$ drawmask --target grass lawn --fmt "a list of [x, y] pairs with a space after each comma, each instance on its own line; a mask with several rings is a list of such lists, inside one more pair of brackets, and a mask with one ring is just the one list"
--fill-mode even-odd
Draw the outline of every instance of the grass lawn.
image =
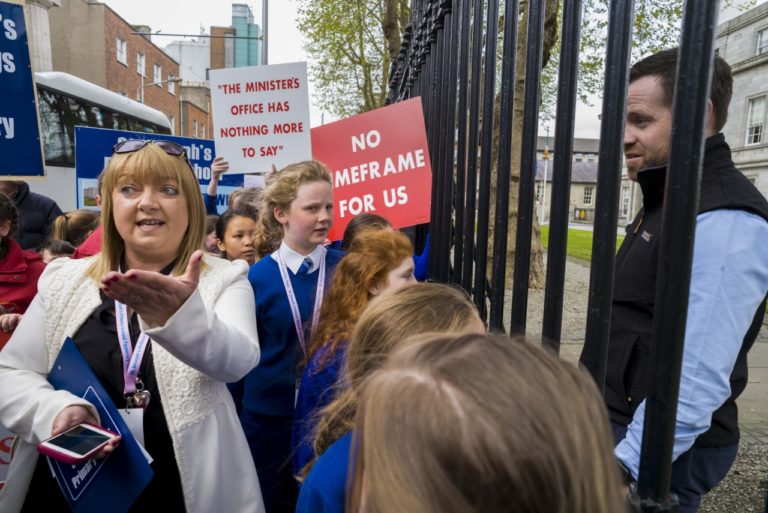
[[[593, 232], [588, 230], [568, 229], [568, 236], [567, 249], [566, 251], [567, 255], [576, 258], [587, 261], [591, 261], [592, 249]], [[541, 242], [546, 249], [548, 246], [549, 226], [541, 226]], [[617, 235], [617, 250], [623, 239], [624, 235]]]

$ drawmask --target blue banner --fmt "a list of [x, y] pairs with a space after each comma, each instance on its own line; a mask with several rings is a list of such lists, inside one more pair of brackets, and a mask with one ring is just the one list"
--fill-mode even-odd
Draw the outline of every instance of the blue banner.
[[[172, 141], [184, 147], [191, 165], [200, 183], [201, 193], [205, 195], [211, 176], [211, 166], [215, 156], [214, 140], [181, 137], [152, 133], [124, 131], [76, 126], [75, 131], [75, 152], [77, 199], [77, 208], [96, 208], [97, 178], [108, 162], [114, 145], [126, 139], [138, 139], [167, 140]], [[224, 174], [219, 182], [216, 203], [219, 215], [226, 210], [229, 194], [236, 189], [243, 188], [243, 175], [234, 175]]]
[[19, 4], [0, 1], [0, 153], [2, 160], [0, 175], [27, 177], [41, 177], [45, 174], [35, 97], [35, 88], [31, 65], [23, 7]]

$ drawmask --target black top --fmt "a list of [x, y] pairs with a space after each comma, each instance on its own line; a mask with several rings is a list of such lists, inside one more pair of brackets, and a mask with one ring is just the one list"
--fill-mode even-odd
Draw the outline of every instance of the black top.
[[11, 198], [18, 210], [19, 216], [19, 225], [14, 239], [25, 249], [35, 250], [46, 241], [51, 234], [54, 220], [63, 213], [54, 200], [46, 196], [29, 191], [29, 184], [21, 183], [17, 191]]
[[[142, 360], [139, 376], [151, 394], [151, 400], [144, 413], [144, 431], [145, 447], [154, 460], [151, 465], [154, 473], [153, 479], [133, 506], [130, 511], [140, 512], [155, 511], [161, 504], [166, 512], [185, 511], [181, 484], [170, 435], [165, 419], [156, 379], [150, 342]], [[121, 353], [115, 324], [114, 302], [101, 293], [102, 303], [92, 314], [72, 338], [103, 387], [117, 408], [126, 408], [123, 392], [124, 384]], [[44, 456], [40, 455], [22, 512], [68, 512], [69, 508], [56, 482], [52, 477]], [[138, 318], [135, 313], [131, 316], [130, 329], [131, 341], [134, 348], [140, 334]]]
[[[645, 398], [650, 357], [653, 319], [666, 167], [645, 169], [637, 175], [643, 194], [643, 208], [629, 227], [627, 234], [616, 256], [610, 337], [605, 388], [605, 397], [611, 420], [623, 425], [628, 424], [640, 402]], [[706, 140], [701, 187], [699, 213], [720, 209], [734, 209], [748, 211], [768, 220], [768, 202], [745, 176], [733, 166], [730, 149], [721, 133]], [[732, 395], [713, 415], [711, 428], [695, 440], [697, 446], [720, 446], [735, 443], [739, 441], [738, 418], [735, 400], [743, 391], [747, 381], [747, 352], [757, 336], [764, 312], [764, 305], [757, 309], [752, 325], [744, 337], [741, 350], [730, 378]]]

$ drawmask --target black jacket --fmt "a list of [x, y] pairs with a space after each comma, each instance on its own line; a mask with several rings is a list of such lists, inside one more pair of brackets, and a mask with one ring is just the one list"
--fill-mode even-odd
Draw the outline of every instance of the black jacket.
[[[646, 397], [657, 271], [666, 167], [646, 169], [638, 174], [638, 181], [643, 191], [643, 208], [628, 228], [628, 232], [616, 256], [611, 327], [605, 388], [605, 397], [611, 419], [619, 424], [628, 425], [639, 403]], [[721, 133], [706, 140], [701, 189], [699, 213], [720, 209], [746, 210], [768, 220], [768, 202], [747, 178], [733, 166], [730, 149]], [[751, 347], [759, 331], [764, 312], [764, 304], [757, 311], [751, 327], [745, 335], [742, 348], [731, 376], [731, 397], [714, 413], [711, 428], [697, 439], [696, 446], [719, 446], [739, 442], [738, 419], [735, 400], [745, 388], [747, 380], [747, 352]]]
[[21, 183], [18, 190], [11, 198], [19, 212], [19, 225], [14, 238], [25, 249], [35, 250], [47, 240], [51, 233], [54, 221], [63, 212], [52, 198], [29, 191], [29, 184]]

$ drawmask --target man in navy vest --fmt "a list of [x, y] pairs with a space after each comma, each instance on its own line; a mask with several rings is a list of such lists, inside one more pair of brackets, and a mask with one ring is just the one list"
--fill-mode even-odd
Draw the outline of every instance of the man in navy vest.
[[[730, 149], [721, 131], [726, 121], [732, 90], [732, 76], [727, 62], [716, 56], [705, 130], [706, 141], [699, 210], [697, 219], [681, 381], [673, 450], [672, 491], [678, 496], [683, 513], [697, 512], [701, 497], [724, 478], [736, 457], [739, 439], [738, 416], [735, 400], [747, 385], [747, 353], [760, 330], [768, 287], [768, 203], [750, 181], [733, 166]], [[661, 217], [667, 161], [671, 151], [670, 142], [677, 48], [648, 56], [631, 67], [624, 141], [626, 164], [629, 178], [638, 182], [643, 192], [643, 208], [631, 224], [616, 257], [611, 326], [605, 394], [616, 443], [615, 454], [628, 479], [637, 479], [643, 428], [660, 237]]]

